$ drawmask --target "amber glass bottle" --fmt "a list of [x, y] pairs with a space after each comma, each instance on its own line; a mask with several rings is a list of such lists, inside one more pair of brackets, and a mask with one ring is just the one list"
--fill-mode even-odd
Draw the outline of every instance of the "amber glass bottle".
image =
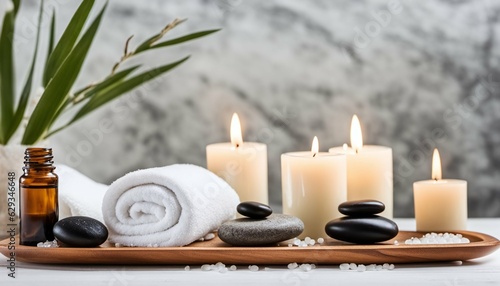
[[23, 169], [24, 173], [20, 178], [20, 245], [35, 245], [39, 242], [44, 242], [48, 240], [54, 240], [53, 229], [54, 224], [58, 221], [58, 177], [54, 172], [52, 149], [48, 148], [28, 148], [25, 152], [25, 159]]

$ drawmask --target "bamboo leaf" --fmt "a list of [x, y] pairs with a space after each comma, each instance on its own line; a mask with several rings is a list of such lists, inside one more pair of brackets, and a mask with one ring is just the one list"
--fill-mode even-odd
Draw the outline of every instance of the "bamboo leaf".
[[181, 24], [187, 20], [185, 19], [182, 20], [176, 19], [174, 21], [170, 23], [161, 31], [146, 40], [139, 45], [134, 52], [134, 54], [137, 54], [142, 52], [150, 48], [154, 43], [162, 38], [166, 33], [174, 28], [178, 25]]
[[108, 87], [120, 81], [135, 70], [141, 66], [139, 65], [133, 67], [115, 74], [109, 77], [102, 82], [94, 86], [89, 88], [85, 88], [74, 94], [74, 97], [78, 97], [79, 94], [84, 94], [83, 98], [78, 102], [74, 102], [74, 98], [66, 97], [66, 98], [61, 106], [57, 111], [52, 120], [49, 124], [49, 131], [57, 119], [64, 110], [73, 102], [73, 105], [76, 105], [82, 102], [86, 99], [91, 97], [99, 91]]
[[56, 113], [64, 102], [67, 97], [70, 90], [77, 78], [96, 33], [107, 5], [107, 2], [96, 18], [73, 49], [69, 54], [48, 84], [28, 123], [22, 140], [22, 144], [31, 145], [35, 143], [46, 133], [49, 126], [53, 120]]
[[38, 50], [42, 18], [43, 14], [43, 10], [44, 0], [42, 0], [40, 4], [40, 8], [38, 22], [36, 39], [35, 44], [35, 48], [33, 58], [29, 72], [23, 89], [20, 97], [16, 112], [15, 111], [13, 122], [5, 137], [5, 143], [9, 143], [8, 142], [19, 126], [21, 122], [24, 115], [29, 98], [32, 88], [32, 84], [35, 66]]
[[70, 122], [68, 125], [73, 123], [80, 119], [91, 112], [100, 107], [106, 103], [114, 99], [123, 94], [132, 90], [138, 86], [155, 78], [171, 70], [186, 61], [190, 57], [188, 56], [176, 62], [172, 63], [147, 71], [129, 79], [126, 81], [117, 83], [99, 92], [93, 96], [85, 106], [83, 106]]
[[49, 39], [47, 56], [46, 61], [47, 63], [49, 60], [50, 56], [52, 53], [54, 49], [55, 37], [55, 28], [56, 16], [56, 12], [54, 8], [51, 20], [50, 28], [50, 32]]
[[14, 9], [5, 13], [2, 29], [0, 36], [0, 113], [0, 144], [3, 144], [6, 136], [11, 126], [14, 112], [14, 105], [15, 91], [14, 87], [15, 79], [15, 75], [13, 59], [13, 49], [15, 13]]
[[19, 9], [20, 5], [20, 0], [12, 0], [12, 2], [14, 6], [14, 14], [16, 15]]
[[138, 68], [141, 66], [137, 65], [119, 72], [112, 75], [107, 78], [103, 81], [89, 88], [85, 88], [75, 93], [75, 97], [76, 97], [81, 94], [85, 94], [83, 98], [87, 98], [91, 97], [100, 91], [120, 81], [126, 77]]
[[220, 31], [222, 29], [213, 29], [215, 30], [210, 30], [202, 31], [194, 33], [184, 36], [170, 40], [156, 44], [150, 47], [149, 49], [163, 48], [164, 47], [180, 44], [189, 41], [209, 35], [216, 32]]
[[80, 34], [87, 19], [94, 4], [95, 0], [84, 0], [73, 16], [54, 49], [49, 58], [46, 64], [43, 76], [43, 85], [47, 86], [49, 82], [55, 74], [72, 50]]

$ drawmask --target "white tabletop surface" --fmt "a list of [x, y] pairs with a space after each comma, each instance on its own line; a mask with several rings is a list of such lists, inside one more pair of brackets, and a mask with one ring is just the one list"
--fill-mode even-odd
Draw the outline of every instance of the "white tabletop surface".
[[[473, 261], [442, 263], [396, 265], [395, 270], [357, 272], [353, 271], [340, 271], [338, 265], [321, 266], [309, 272], [305, 272], [298, 269], [288, 270], [286, 266], [266, 266], [270, 269], [264, 270], [265, 265], [259, 265], [261, 269], [257, 272], [248, 271], [248, 266], [238, 266], [238, 270], [224, 273], [208, 271], [201, 271], [200, 266], [191, 266], [191, 271], [185, 271], [183, 266], [68, 266], [57, 266], [29, 264], [17, 262], [16, 279], [7, 276], [6, 261], [1, 254], [0, 271], [0, 285], [108, 285], [124, 286], [135, 285], [175, 285], [184, 284], [189, 285], [196, 284], [205, 286], [214, 285], [280, 285], [295, 286], [318, 285], [400, 285], [405, 286], [416, 285], [420, 286], [435, 285], [451, 286], [468, 285], [500, 285], [500, 250], [490, 255]], [[490, 219], [470, 219], [468, 229], [472, 231], [483, 232], [500, 238], [500, 217]], [[401, 230], [415, 230], [415, 222], [411, 219], [395, 219]]]

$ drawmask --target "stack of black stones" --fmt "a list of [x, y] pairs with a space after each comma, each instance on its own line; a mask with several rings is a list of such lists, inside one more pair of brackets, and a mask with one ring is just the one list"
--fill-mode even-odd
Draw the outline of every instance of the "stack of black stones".
[[382, 202], [374, 200], [361, 200], [357, 201], [351, 201], [340, 204], [338, 208], [339, 212], [347, 216], [333, 220], [327, 223], [325, 227], [325, 232], [332, 238], [343, 241], [360, 244], [371, 244], [388, 240], [394, 238], [399, 232], [397, 224], [391, 220], [377, 215], [385, 210], [385, 206]]

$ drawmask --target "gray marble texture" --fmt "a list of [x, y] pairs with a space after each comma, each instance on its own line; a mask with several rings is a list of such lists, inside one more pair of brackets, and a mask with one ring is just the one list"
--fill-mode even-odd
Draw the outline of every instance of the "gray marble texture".
[[[172, 73], [110, 104], [66, 130], [51, 138], [57, 161], [74, 167], [95, 180], [108, 183], [131, 170], [183, 162], [205, 166], [205, 145], [229, 140], [229, 122], [233, 112], [239, 112], [246, 141], [260, 141], [268, 145], [270, 199], [273, 204], [279, 205], [281, 200], [280, 153], [309, 149], [313, 136], [318, 135], [321, 151], [348, 142], [350, 121], [354, 112], [360, 116], [366, 144], [391, 145], [394, 154], [395, 216], [413, 216], [412, 182], [430, 178], [432, 149], [437, 146], [441, 152], [444, 177], [468, 180], [469, 217], [500, 215], [500, 1], [395, 1], [380, 0], [360, 1], [338, 0], [301, 1], [297, 0], [254, 1], [232, 0], [151, 0], [147, 1], [111, 0], [105, 19], [78, 82], [83, 85], [104, 77], [121, 54], [125, 39], [133, 34], [132, 46], [156, 32], [175, 17], [186, 17], [190, 20], [174, 31], [170, 37], [197, 30], [221, 27], [221, 32], [189, 44], [158, 51], [141, 57], [140, 61], [151, 67], [191, 54], [191, 59]], [[59, 33], [79, 1], [49, 0], [47, 4], [57, 6], [60, 17], [57, 23]], [[18, 47], [18, 66], [26, 65], [30, 58], [33, 38], [26, 27], [26, 43]], [[28, 22], [36, 17], [36, 0], [24, 0], [21, 13]]]

